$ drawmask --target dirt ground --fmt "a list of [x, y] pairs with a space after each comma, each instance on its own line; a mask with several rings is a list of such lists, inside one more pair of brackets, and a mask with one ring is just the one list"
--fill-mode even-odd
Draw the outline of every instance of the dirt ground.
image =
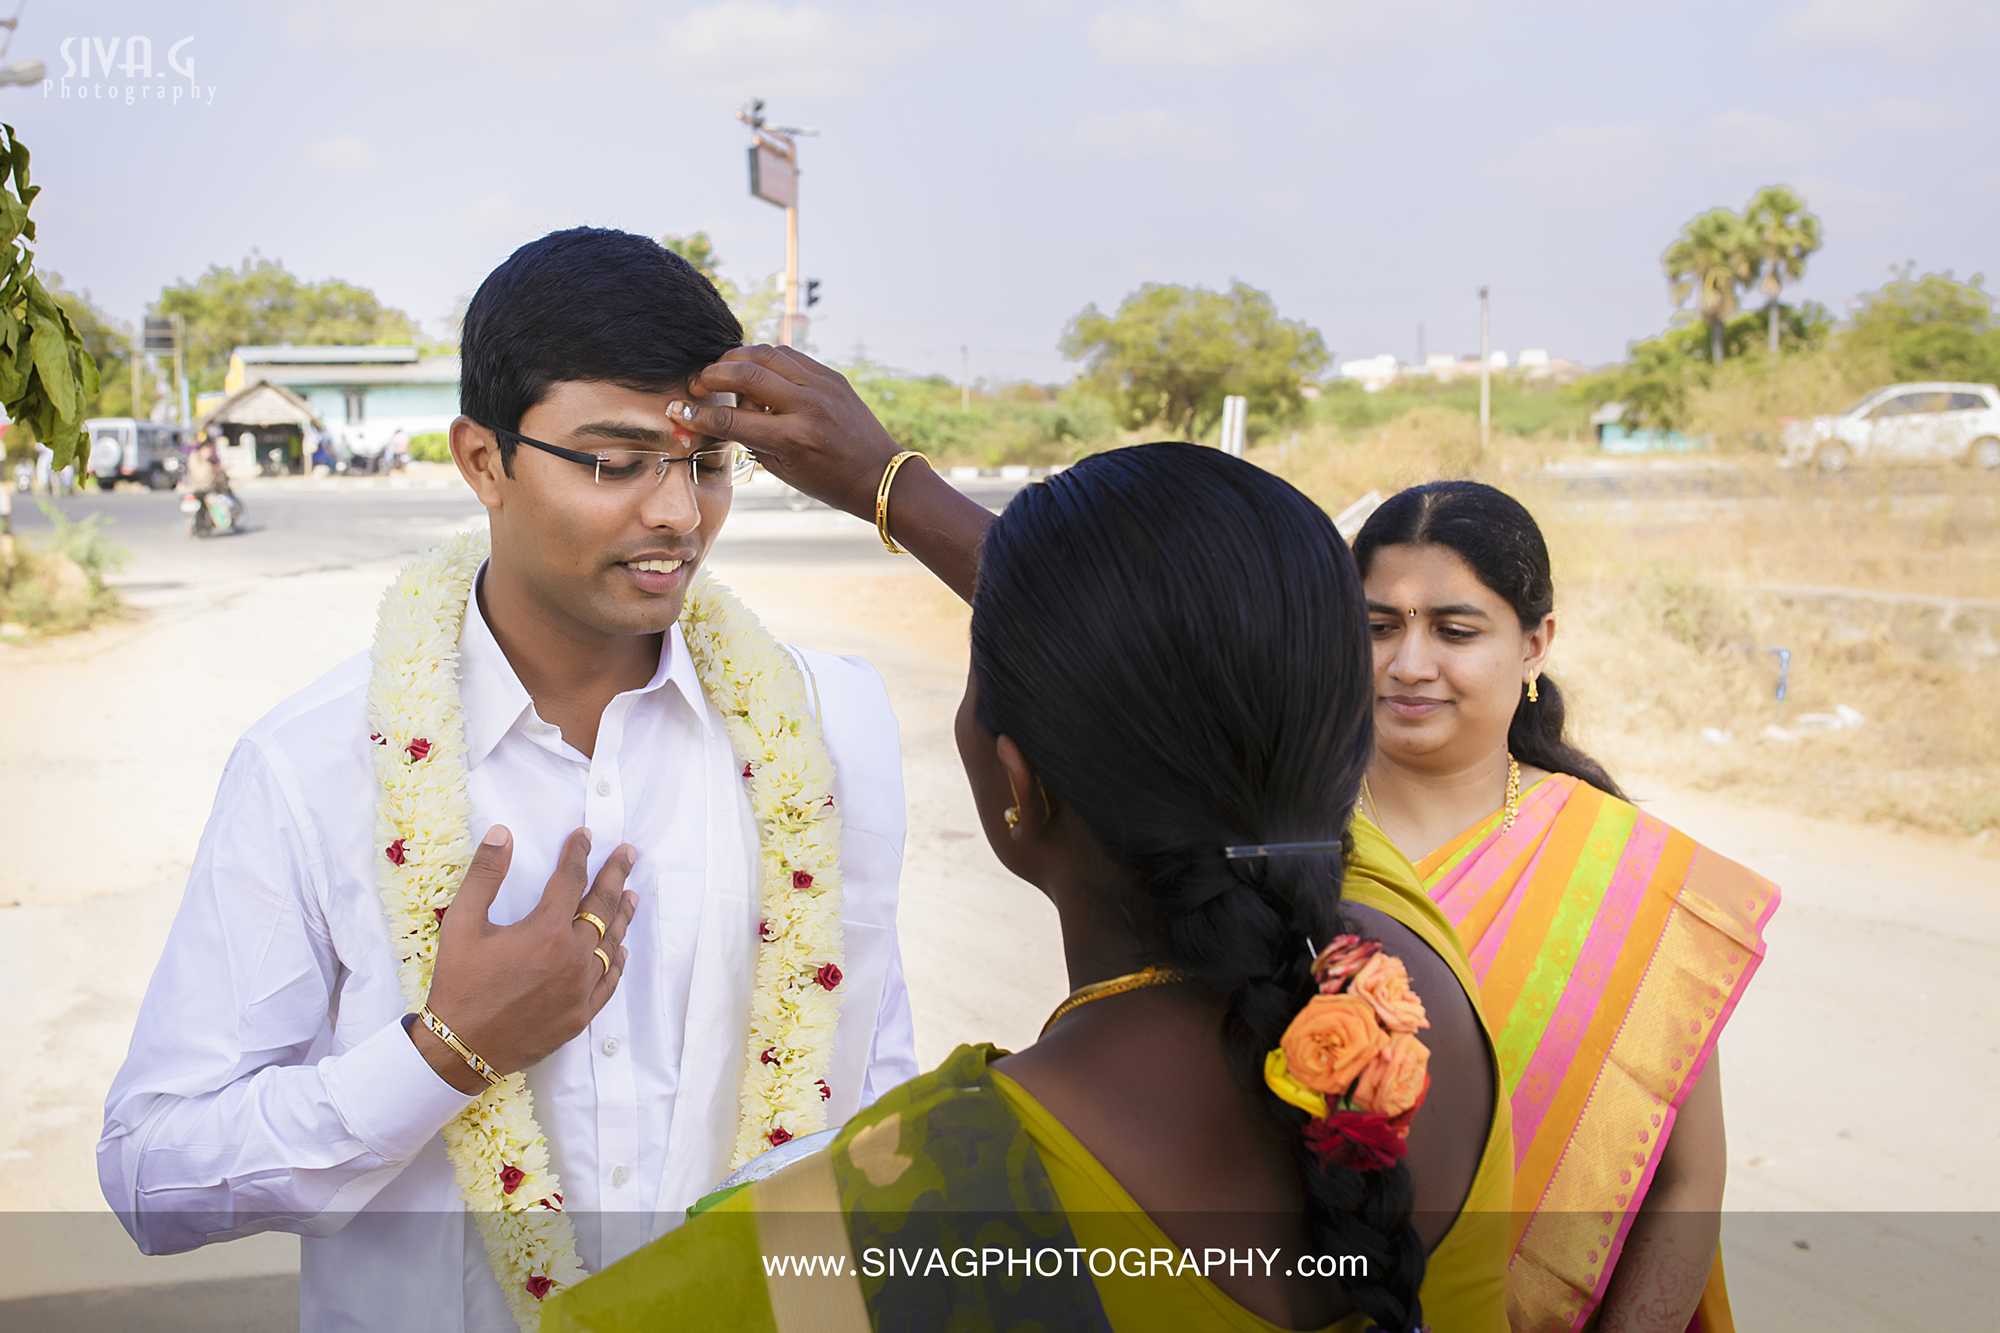
[[[1725, 1240], [1739, 1321], [1745, 1328], [1961, 1327], [1955, 1292], [1990, 1261], [1994, 1216], [1945, 1224], [1932, 1214], [1990, 1209], [2000, 1189], [2000, 1043], [1985, 1018], [2000, 948], [1995, 862], [1958, 842], [1846, 826], [1686, 792], [1640, 775], [1627, 783], [1660, 814], [1781, 883], [1787, 897], [1770, 930], [1770, 956], [1722, 1046], [1731, 1160]], [[143, 604], [132, 620], [74, 639], [0, 649], [0, 764], [6, 851], [0, 865], [0, 1069], [0, 1215], [15, 1213], [16, 1262], [0, 1267], [0, 1298], [295, 1268], [296, 1242], [266, 1236], [164, 1261], [96, 1247], [87, 1262], [62, 1242], [62, 1227], [20, 1226], [28, 1213], [104, 1216], [92, 1160], [103, 1100], [172, 914], [224, 760], [237, 735], [264, 711], [367, 642], [376, 598], [395, 571], [386, 563], [271, 580], [250, 577]], [[751, 561], [733, 573], [726, 545], [717, 566], [781, 636], [819, 648], [867, 655], [887, 678], [901, 721], [911, 813], [901, 924], [921, 1061], [928, 1067], [965, 1039], [1024, 1044], [1066, 989], [1052, 911], [996, 865], [979, 838], [949, 732], [964, 673], [964, 610], [912, 563], [886, 560], [864, 531], [841, 558], [801, 567]], [[774, 514], [731, 535], [746, 542], [782, 524], [847, 522]]]

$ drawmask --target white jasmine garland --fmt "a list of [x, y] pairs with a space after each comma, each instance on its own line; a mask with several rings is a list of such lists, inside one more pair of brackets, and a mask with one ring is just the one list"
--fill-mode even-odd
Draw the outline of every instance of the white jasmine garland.
[[[744, 778], [759, 831], [760, 936], [732, 1167], [789, 1138], [825, 1128], [828, 1071], [838, 1013], [843, 947], [838, 815], [833, 802], [833, 770], [803, 678], [791, 657], [727, 589], [704, 574], [689, 591], [680, 622], [695, 670], [710, 704], [722, 718]], [[428, 996], [443, 913], [458, 890], [472, 853], [464, 716], [458, 680], [458, 651], [465, 608], [489, 542], [485, 533], [456, 537], [406, 568], [382, 599], [375, 640], [367, 711], [376, 749], [377, 835], [384, 854], [379, 888], [406, 1001], [418, 1009]], [[586, 1277], [523, 1072], [490, 1087], [443, 1129], [443, 1136], [464, 1201], [472, 1211], [503, 1294], [523, 1331], [537, 1327], [541, 1299]]]

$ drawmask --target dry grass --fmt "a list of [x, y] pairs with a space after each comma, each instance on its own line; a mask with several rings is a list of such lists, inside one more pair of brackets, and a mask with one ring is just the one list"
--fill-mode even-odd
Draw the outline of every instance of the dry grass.
[[[1560, 631], [1554, 671], [1571, 697], [1576, 734], [1611, 770], [1788, 806], [1814, 814], [1968, 835], [2000, 828], [2000, 611], [2000, 484], [1969, 472], [1943, 475], [1931, 494], [1885, 495], [1885, 478], [1857, 475], [1829, 480], [1756, 466], [1730, 473], [1716, 495], [1676, 494], [1635, 486], [1629, 498], [1582, 496], [1538, 475], [1554, 445], [1502, 439], [1483, 458], [1457, 415], [1405, 418], [1365, 441], [1293, 450], [1282, 462], [1268, 449], [1261, 457], [1335, 512], [1371, 488], [1384, 492], [1435, 477], [1472, 476], [1503, 487], [1524, 501], [1543, 524], [1555, 563]], [[1841, 705], [1864, 716], [1860, 727], [1784, 740], [1765, 735], [1770, 726], [1799, 732], [1799, 718]], [[1778, 646], [1792, 652], [1788, 700], [1775, 700]], [[1986, 606], [1946, 605], [1931, 599], [1986, 599]]]
[[1885, 357], [1825, 348], [1770, 359], [1761, 351], [1727, 362], [1690, 393], [1688, 431], [1711, 437], [1723, 448], [1775, 452], [1782, 418], [1838, 413], [1895, 378]]

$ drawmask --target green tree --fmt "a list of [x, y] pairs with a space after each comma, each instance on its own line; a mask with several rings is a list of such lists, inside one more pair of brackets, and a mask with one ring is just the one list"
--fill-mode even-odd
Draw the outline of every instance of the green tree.
[[1237, 281], [1225, 293], [1173, 284], [1145, 284], [1108, 316], [1091, 304], [1071, 320], [1059, 346], [1066, 357], [1085, 362], [1087, 379], [1113, 403], [1128, 429], [1160, 421], [1190, 440], [1219, 420], [1225, 395], [1245, 395], [1252, 413], [1274, 420], [1294, 418], [1304, 409], [1303, 382], [1324, 370], [1329, 356], [1320, 333], [1303, 322], [1281, 318], [1268, 294]]
[[1917, 275], [1912, 263], [1896, 270], [1891, 281], [1860, 299], [1847, 334], [1847, 343], [1855, 351], [1885, 353], [1893, 374], [1902, 379], [1936, 379], [2000, 382], [2000, 326], [1996, 326], [1993, 294], [1987, 291], [1979, 274], [1962, 283], [1949, 272]]
[[55, 467], [65, 467], [83, 447], [82, 421], [99, 388], [98, 370], [69, 316], [47, 290], [35, 269], [30, 245], [38, 234], [29, 211], [41, 188], [30, 183], [30, 153], [9, 124], [0, 124], [0, 403], [11, 422], [24, 425], [55, 452]]
[[1729, 209], [1717, 207], [1697, 216], [1686, 224], [1679, 236], [1661, 257], [1677, 307], [1692, 300], [1695, 311], [1709, 328], [1711, 362], [1718, 363], [1723, 359], [1723, 329], [1739, 308], [1739, 289], [1749, 283], [1755, 274], [1752, 240], [1743, 219]]
[[187, 330], [186, 369], [194, 392], [212, 391], [222, 386], [232, 350], [241, 345], [418, 344], [423, 340], [418, 323], [403, 311], [384, 305], [371, 290], [333, 278], [311, 283], [289, 272], [280, 261], [253, 254], [236, 267], [212, 266], [197, 280], [165, 287], [154, 308], [159, 317], [183, 316]]
[[1808, 211], [1802, 197], [1786, 186], [1767, 186], [1756, 193], [1743, 216], [1757, 270], [1758, 287], [1766, 298], [1769, 354], [1776, 356], [1780, 349], [1779, 298], [1785, 285], [1803, 278], [1808, 258], [1823, 244], [1819, 217]]
[[59, 274], [51, 272], [46, 276], [52, 294], [68, 313], [82, 340], [83, 346], [99, 367], [99, 389], [85, 407], [86, 417], [144, 416], [159, 391], [158, 378], [143, 356], [140, 361], [140, 403], [135, 407], [132, 396], [133, 330], [97, 307], [88, 294], [68, 291]]
[[771, 342], [777, 338], [782, 312], [782, 294], [774, 275], [754, 283], [747, 289], [740, 287], [721, 272], [722, 261], [705, 229], [684, 235], [668, 234], [661, 237], [661, 244], [686, 260], [712, 284], [738, 318], [749, 341]]

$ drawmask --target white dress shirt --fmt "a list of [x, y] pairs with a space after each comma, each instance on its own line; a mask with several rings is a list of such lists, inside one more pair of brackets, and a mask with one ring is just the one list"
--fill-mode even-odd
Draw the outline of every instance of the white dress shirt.
[[[231, 755], [181, 906], [107, 1102], [97, 1161], [105, 1196], [145, 1253], [169, 1253], [273, 1228], [302, 1234], [301, 1325], [313, 1329], [509, 1329], [512, 1324], [438, 1133], [470, 1099], [440, 1079], [414, 1047], [380, 902], [372, 747], [366, 713], [369, 660], [354, 658], [256, 723]], [[734, 1136], [759, 918], [756, 825], [725, 731], [700, 688], [678, 627], [668, 635], [652, 680], [608, 703], [589, 757], [541, 719], [486, 623], [473, 594], [460, 642], [473, 838], [498, 821], [514, 834], [513, 862], [490, 915], [501, 925], [521, 919], [539, 899], [565, 836], [579, 825], [592, 831], [591, 876], [622, 841], [639, 850], [629, 883], [639, 897], [622, 984], [588, 1029], [529, 1070], [528, 1081], [586, 1266], [593, 1272], [660, 1235], [725, 1174]], [[896, 725], [878, 676], [860, 661], [800, 652], [834, 763], [843, 837], [845, 949], [842, 1007], [830, 1073], [829, 1125], [918, 1072], [894, 924], [905, 817]]]

